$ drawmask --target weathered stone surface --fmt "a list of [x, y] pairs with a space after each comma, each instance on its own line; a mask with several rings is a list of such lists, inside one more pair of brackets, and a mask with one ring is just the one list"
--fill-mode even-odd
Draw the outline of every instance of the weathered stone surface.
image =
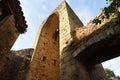
[[105, 71], [104, 73], [103, 66], [100, 64], [98, 64], [94, 66], [89, 66], [88, 69], [90, 76], [91, 80], [97, 80], [95, 79], [100, 80], [107, 80], [106, 76], [105, 75]]
[[0, 23], [0, 74], [4, 73], [3, 72], [2, 69], [3, 71], [5, 66], [6, 68], [6, 64], [7, 62], [5, 57], [10, 50], [16, 40], [19, 35], [19, 33], [18, 33], [14, 23], [15, 21], [13, 15], [9, 15], [11, 16], [6, 16]]
[[[106, 60], [119, 56], [120, 50], [120, 37], [119, 39], [120, 33], [120, 26], [117, 18], [113, 19], [104, 19], [101, 24], [97, 25], [93, 24], [93, 21], [89, 22], [85, 27], [83, 24], [75, 14], [70, 7], [65, 1], [62, 2], [42, 24], [37, 36], [34, 46], [35, 50], [31, 49], [22, 50], [18, 51], [14, 51], [11, 53], [9, 53], [10, 49], [19, 35], [19, 33], [22, 33], [26, 31], [27, 26], [19, 6], [19, 1], [15, 0], [7, 0], [8, 1], [6, 4], [6, 0], [2, 0], [1, 2], [7, 6], [8, 7], [4, 8], [5, 6], [0, 7], [1, 9], [3, 8], [4, 10], [0, 10], [0, 64], [0, 80], [54, 80], [106, 80], [106, 79], [102, 65], [98, 64], [99, 63]], [[30, 59], [32, 61], [30, 67], [29, 69]], [[102, 13], [97, 18], [101, 18]], [[17, 4], [12, 5], [12, 2], [14, 2]], [[5, 14], [4, 14], [5, 9], [6, 10]], [[32, 56], [32, 60], [31, 59], [31, 55]], [[14, 6], [17, 5], [17, 7]], [[9, 5], [7, 4], [10, 3]]]
[[9, 16], [8, 16], [4, 18], [5, 19], [1, 21], [0, 24], [1, 25], [0, 28], [0, 54], [3, 54], [8, 53], [11, 48], [19, 35], [19, 33], [16, 28], [15, 25], [15, 21], [13, 15]]
[[60, 80], [81, 80], [79, 79], [84, 80], [90, 80], [90, 78], [89, 74], [87, 70], [87, 67], [72, 56], [71, 52], [67, 51], [65, 51], [69, 54], [63, 57], [62, 55], [61, 60], [61, 69], [60, 67], [61, 72], [61, 76]]
[[[27, 25], [26, 27], [26, 21], [24, 19], [23, 14], [21, 10], [21, 8], [19, 4], [20, 4], [18, 0], [12, 0], [14, 1], [9, 0], [5, 1], [7, 0], [1, 0], [0, 3], [1, 4], [0, 7], [0, 80], [2, 80], [2, 78], [4, 74], [3, 74], [5, 69], [7, 69], [8, 62], [6, 58], [6, 57], [8, 54], [11, 48], [18, 37], [20, 33], [18, 30], [18, 28], [24, 32], [23, 28], [24, 29], [26, 29]], [[15, 6], [17, 7], [13, 7], [14, 6]], [[15, 14], [13, 13], [16, 12]], [[19, 26], [17, 25], [20, 24]], [[16, 10], [14, 9], [16, 8]], [[17, 17], [16, 15], [17, 13]]]
[[73, 56], [75, 56], [79, 54], [83, 50], [89, 46], [100, 41], [105, 39], [113, 35], [120, 34], [120, 25], [118, 24], [117, 23], [117, 19], [109, 19], [111, 20], [106, 20], [104, 23], [104, 20], [101, 24], [97, 25], [93, 24], [93, 22], [88, 23], [86, 26], [87, 27], [82, 27], [76, 30], [76, 34], [78, 41], [79, 39], [78, 45], [75, 45], [79, 47], [77, 48], [76, 46], [76, 49], [73, 54]]
[[6, 0], [1, 0], [0, 3], [1, 4], [0, 7], [0, 55], [3, 54], [4, 54], [8, 53], [16, 40], [18, 38], [19, 34], [25, 32], [27, 27], [25, 19], [23, 15], [23, 11], [22, 13], [19, 0], [10, 0], [4, 1]]
[[47, 21], [44, 25], [39, 36], [39, 39], [37, 44], [35, 48], [34, 55], [31, 65], [27, 80], [59, 80], [60, 76], [60, 67], [59, 63], [60, 65], [59, 49], [59, 19], [58, 15], [54, 14], [49, 17]]
[[16, 51], [12, 51], [6, 56], [4, 56], [4, 60], [2, 58], [2, 61], [0, 61], [1, 62], [3, 63], [4, 62], [4, 66], [2, 67], [3, 69], [0, 68], [0, 79], [3, 80], [26, 80], [26, 76], [29, 68], [30, 59], [32, 54], [33, 54], [33, 49], [25, 49], [23, 50]]
[[[38, 33], [36, 42], [35, 43], [35, 49], [34, 54], [30, 68], [29, 73], [27, 77], [27, 80], [34, 80], [38, 79], [43, 80], [80, 80], [78, 79], [85, 80], [90, 80], [89, 72], [88, 71], [87, 67], [72, 56], [72, 54], [74, 51], [75, 50], [70, 47], [74, 46], [79, 39], [76, 34], [78, 32], [77, 29], [83, 25], [81, 22], [74, 13], [71, 9], [66, 2], [63, 2], [60, 6], [59, 5], [48, 18], [49, 19], [45, 20], [41, 26], [42, 27]], [[58, 42], [54, 41], [54, 36], [53, 38], [56, 29], [60, 30], [59, 31], [59, 34], [56, 35], [60, 38], [58, 38]], [[52, 63], [51, 62], [53, 58], [56, 58], [56, 62], [57, 60], [58, 62], [57, 66], [51, 66]], [[53, 74], [55, 73], [56, 75]], [[55, 69], [57, 70], [54, 70]]]
[[[66, 2], [62, 2], [49, 17], [45, 20], [41, 26], [41, 28], [37, 35], [37, 36], [34, 47], [35, 47], [34, 55], [32, 59], [31, 66], [30, 64], [30, 69], [27, 78], [27, 80], [77, 80], [81, 79], [84, 80], [88, 80], [90, 79], [86, 67], [72, 56], [72, 52], [74, 52], [69, 48], [74, 44], [74, 40], [76, 43], [76, 37], [74, 34], [75, 30], [78, 28], [83, 26], [82, 22], [80, 21]], [[58, 40], [56, 41], [54, 37], [54, 33], [57, 35]], [[52, 61], [53, 59], [56, 60], [56, 67], [55, 64], [54, 66]], [[59, 31], [58, 34], [54, 32], [58, 31], [57, 30]]]

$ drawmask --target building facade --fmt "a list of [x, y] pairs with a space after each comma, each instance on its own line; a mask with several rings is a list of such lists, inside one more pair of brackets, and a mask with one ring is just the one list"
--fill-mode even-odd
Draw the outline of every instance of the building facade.
[[[91, 80], [88, 67], [75, 58], [72, 54], [76, 48], [78, 46], [74, 46], [79, 42], [79, 39], [76, 34], [76, 31], [84, 26], [83, 24], [76, 15], [67, 3], [66, 1], [63, 1], [51, 14], [41, 25], [38, 33], [36, 39], [34, 46], [34, 51], [31, 63], [29, 72], [28, 73], [27, 80]], [[104, 72], [104, 71], [101, 65], [99, 64], [96, 69], [97, 70], [91, 70], [94, 72], [98, 72], [98, 69], [101, 74], [102, 75], [98, 75], [103, 78], [105, 77]], [[94, 80], [93, 78], [92, 80]], [[93, 74], [94, 76], [94, 73]], [[98, 76], [97, 77], [98, 79]]]
[[23, 12], [21, 11], [20, 2], [17, 0], [0, 0], [0, 79], [3, 80], [5, 79], [2, 78], [2, 74], [3, 76], [7, 63], [8, 65], [7, 61], [7, 57], [9, 54], [10, 50], [15, 42], [19, 35], [25, 32], [26, 32], [27, 25], [26, 24], [25, 17], [23, 16]]

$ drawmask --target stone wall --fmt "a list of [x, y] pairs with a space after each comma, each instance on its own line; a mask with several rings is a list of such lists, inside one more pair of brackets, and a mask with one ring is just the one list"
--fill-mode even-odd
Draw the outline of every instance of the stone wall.
[[89, 64], [88, 69], [91, 80], [97, 80], [95, 79], [100, 80], [107, 80], [104, 69], [103, 68], [102, 64], [96, 64], [98, 65], [90, 66]]
[[[60, 63], [61, 67], [60, 69], [61, 73], [61, 77], [60, 80], [81, 80], [79, 79], [84, 80], [88, 80], [90, 79], [86, 66], [84, 65], [72, 56], [72, 55], [74, 48], [71, 47], [76, 44], [77, 40], [76, 35], [73, 33], [75, 33], [77, 28], [79, 28], [83, 26], [82, 22], [81, 22], [72, 10], [67, 3], [63, 3], [61, 9], [63, 10], [59, 11], [60, 15], [60, 20], [61, 18], [60, 25], [61, 23], [60, 28], [60, 61], [61, 59]], [[67, 12], [66, 13], [66, 14], [63, 13]]]
[[5, 59], [0, 62], [5, 64], [4, 65], [1, 70], [1, 67], [0, 69], [0, 79], [3, 80], [26, 80], [26, 77], [29, 67], [31, 55], [33, 54], [33, 49], [26, 49], [22, 50], [16, 51], [11, 51], [8, 55], [3, 58]]
[[84, 80], [90, 80], [90, 78], [86, 65], [85, 65], [80, 62], [75, 58], [72, 56], [72, 51], [68, 50], [67, 49], [64, 53], [64, 54], [67, 53], [69, 54], [63, 55], [61, 57], [61, 70], [60, 68], [61, 72], [61, 79], [59, 80], [81, 80], [79, 79]]
[[75, 47], [76, 45], [76, 49], [72, 55], [75, 57], [76, 56], [85, 49], [91, 45], [98, 42], [103, 40], [113, 35], [120, 34], [120, 25], [118, 23], [118, 18], [113, 18], [111, 19], [104, 19], [101, 24], [95, 25], [97, 24], [95, 24], [91, 21], [84, 27], [82, 27], [76, 30], [76, 36], [79, 41], [77, 46], [76, 44]]
[[35, 49], [34, 55], [31, 65], [27, 80], [39, 80], [37, 79], [42, 80], [59, 80], [60, 76], [60, 64], [59, 66], [60, 62], [59, 49], [59, 28], [58, 30], [59, 22], [59, 17], [55, 14], [53, 14], [53, 16], [52, 14], [44, 25], [39, 36], [39, 39]]
[[0, 73], [4, 73], [2, 71], [6, 65], [7, 62], [5, 56], [8, 55], [9, 52], [14, 43], [18, 37], [19, 36], [19, 32], [17, 30], [15, 26], [15, 21], [13, 15], [7, 15], [9, 16], [5, 15], [7, 16], [1, 20], [0, 23]]
[[18, 32], [16, 27], [15, 26], [15, 20], [13, 16], [14, 15], [10, 15], [6, 16], [1, 22], [0, 20], [0, 54], [4, 54], [9, 52], [14, 43], [18, 37], [19, 36], [19, 32]]
[[20, 33], [24, 33], [25, 32], [27, 27], [25, 19], [23, 15], [23, 12], [21, 11], [20, 2], [17, 0], [12, 0], [14, 1], [8, 0], [1, 0], [0, 3], [0, 80], [17, 80], [14, 78], [18, 76], [16, 76], [18, 71], [17, 70], [21, 67], [21, 63], [23, 60], [24, 59], [19, 56], [16, 56], [16, 54], [12, 55], [15, 56], [11, 58], [14, 58], [10, 60], [8, 56], [13, 54], [9, 53], [11, 48], [15, 42], [18, 37]]
[[[82, 22], [81, 22], [72, 10], [68, 4], [64, 1], [52, 12], [52, 14], [42, 23], [41, 28], [38, 33], [37, 36], [34, 47], [35, 47], [34, 55], [32, 57], [32, 61], [30, 67], [29, 74], [28, 72], [27, 80], [106, 80], [104, 70], [101, 64], [99, 64], [95, 63], [94, 65], [90, 62], [96, 62], [93, 60], [98, 60], [99, 57], [99, 54], [103, 54], [102, 53], [98, 53], [100, 50], [98, 50], [100, 48], [99, 43], [99, 41], [105, 40], [107, 43], [106, 38], [107, 38], [112, 35], [115, 35], [120, 33], [120, 29], [119, 24], [116, 24], [116, 19], [104, 19], [101, 24], [95, 25], [92, 21], [90, 22], [85, 26], [83, 26]], [[98, 49], [95, 48], [96, 50], [95, 52], [93, 47], [90, 46], [96, 43], [98, 43]], [[87, 51], [87, 48], [90, 47], [92, 48], [92, 50], [91, 52]], [[101, 52], [103, 48], [108, 50], [106, 47], [102, 47], [101, 49]], [[119, 46], [120, 46], [120, 44], [116, 45], [115, 46], [115, 48]], [[77, 55], [81, 54], [82, 56], [80, 57]], [[115, 40], [111, 43], [115, 43], [116, 44]], [[81, 60], [79, 59], [81, 59], [85, 60], [85, 62]], [[99, 17], [101, 17], [102, 14], [101, 13]], [[84, 52], [82, 51], [86, 50], [86, 53]], [[101, 46], [104, 46], [104, 43], [102, 43], [103, 45]], [[105, 54], [101, 55], [100, 56], [104, 56], [104, 55]], [[105, 55], [105, 58], [109, 58], [107, 57]], [[117, 49], [113, 49], [114, 51]], [[117, 41], [119, 41], [118, 38]], [[109, 56], [109, 55], [110, 54], [106, 55]], [[114, 46], [111, 47], [110, 49]], [[92, 53], [94, 52], [95, 54]]]
[[[42, 23], [41, 28], [38, 33], [35, 42], [35, 46], [34, 44], [35, 49], [34, 53], [30, 67], [29, 74], [28, 72], [27, 80], [65, 80], [80, 80], [78, 79], [86, 80], [90, 80], [90, 79], [86, 66], [81, 63], [76, 59], [72, 56], [73, 51], [70, 47], [74, 45], [77, 39], [76, 38], [74, 34], [75, 30], [78, 28], [83, 26], [82, 22], [77, 17], [72, 10], [64, 0], [53, 12], [46, 20]], [[56, 36], [58, 39], [59, 40], [55, 39]], [[58, 30], [58, 34], [57, 32]], [[55, 41], [57, 40], [57, 42]], [[56, 62], [56, 66], [55, 64]]]

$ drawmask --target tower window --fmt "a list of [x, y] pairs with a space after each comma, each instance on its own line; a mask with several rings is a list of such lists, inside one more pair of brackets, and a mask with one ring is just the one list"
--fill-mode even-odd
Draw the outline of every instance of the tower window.
[[56, 66], [56, 62], [57, 62], [54, 58], [53, 60], [53, 65]]
[[53, 35], [53, 39], [56, 41], [60, 40], [59, 39], [59, 29], [56, 29]]
[[42, 61], [46, 62], [44, 61], [46, 61], [46, 56], [43, 56]]

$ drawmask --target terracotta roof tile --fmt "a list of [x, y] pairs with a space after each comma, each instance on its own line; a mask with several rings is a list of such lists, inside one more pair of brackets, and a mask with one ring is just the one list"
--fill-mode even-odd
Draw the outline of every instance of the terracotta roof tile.
[[6, 7], [7, 8], [9, 8], [5, 10], [9, 10], [12, 15], [13, 13], [16, 23], [15, 21], [16, 27], [20, 33], [22, 33], [26, 32], [27, 25], [26, 22], [25, 18], [23, 14], [22, 9], [20, 5], [20, 1], [18, 0], [2, 0], [2, 1]]

